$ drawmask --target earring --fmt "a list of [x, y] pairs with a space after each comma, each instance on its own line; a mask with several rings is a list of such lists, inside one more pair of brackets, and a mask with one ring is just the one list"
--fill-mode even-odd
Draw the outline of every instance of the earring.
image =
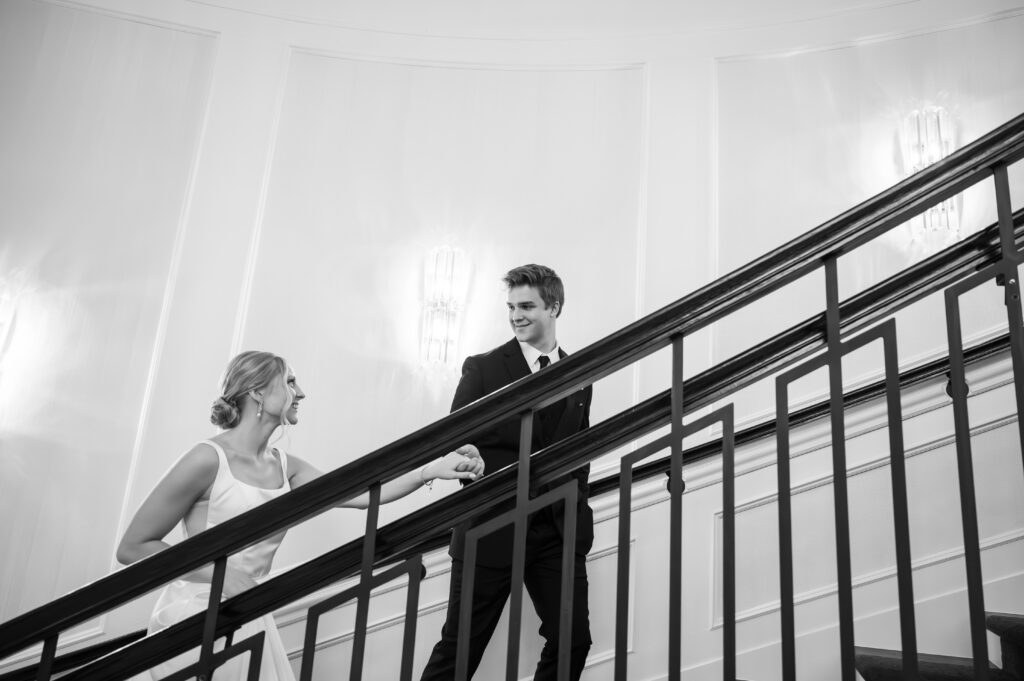
[[258, 408], [256, 416], [258, 420], [261, 417], [263, 409], [263, 405], [261, 401], [259, 404], [258, 402]]

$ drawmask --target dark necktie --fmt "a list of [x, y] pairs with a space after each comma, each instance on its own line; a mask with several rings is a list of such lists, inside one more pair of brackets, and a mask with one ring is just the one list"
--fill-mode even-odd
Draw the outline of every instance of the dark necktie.
[[542, 355], [538, 358], [538, 362], [541, 370], [546, 367], [550, 364], [550, 358], [546, 355]]

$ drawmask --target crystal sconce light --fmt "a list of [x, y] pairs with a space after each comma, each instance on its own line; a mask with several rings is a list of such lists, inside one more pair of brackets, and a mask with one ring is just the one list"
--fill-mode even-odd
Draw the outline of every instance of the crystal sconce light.
[[[954, 151], [956, 135], [954, 125], [947, 110], [938, 106], [930, 106], [914, 111], [903, 120], [899, 136], [903, 159], [904, 176], [907, 177], [944, 158]], [[945, 200], [911, 219], [910, 224], [912, 244], [925, 250], [933, 251], [960, 239], [960, 213], [958, 209], [959, 195]]]
[[421, 358], [426, 363], [450, 363], [457, 355], [457, 345], [462, 312], [466, 301], [468, 286], [468, 263], [464, 252], [460, 249], [444, 246], [430, 250], [426, 257], [424, 265], [424, 302], [421, 338]]

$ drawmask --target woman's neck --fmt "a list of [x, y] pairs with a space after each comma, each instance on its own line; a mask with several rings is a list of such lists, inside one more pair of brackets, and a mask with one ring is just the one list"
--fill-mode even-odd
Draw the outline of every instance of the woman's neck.
[[237, 452], [259, 459], [267, 450], [269, 439], [278, 426], [265, 421], [245, 420], [225, 434], [225, 438]]

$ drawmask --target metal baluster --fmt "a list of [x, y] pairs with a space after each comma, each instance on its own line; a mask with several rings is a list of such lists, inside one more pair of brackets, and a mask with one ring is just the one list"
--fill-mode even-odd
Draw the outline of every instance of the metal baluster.
[[299, 681], [312, 681], [313, 667], [314, 659], [316, 648], [316, 638], [319, 620], [319, 617], [314, 606], [307, 609], [305, 628], [305, 632], [300, 670]]
[[629, 619], [629, 570], [631, 562], [630, 540], [631, 526], [632, 474], [635, 465], [640, 461], [663, 449], [669, 445], [671, 437], [667, 435], [657, 439], [622, 457], [620, 465], [620, 481], [618, 557], [616, 588], [616, 622], [614, 675], [615, 681], [625, 681], [627, 670]]
[[456, 649], [455, 681], [468, 681], [468, 664], [471, 624], [472, 605], [475, 583], [477, 545], [472, 530], [466, 534], [462, 575], [460, 609]]
[[723, 437], [722, 451], [723, 461], [722, 471], [723, 483], [722, 494], [723, 516], [723, 681], [735, 681], [737, 664], [736, 653], [736, 607], [735, 492], [734, 419], [734, 407], [731, 403], [719, 410], [722, 423]]
[[671, 469], [669, 485], [670, 499], [670, 519], [669, 624], [668, 681], [679, 681], [681, 672], [681, 629], [682, 567], [682, 496], [683, 490], [682, 475], [683, 385], [683, 338], [680, 334], [672, 339], [671, 424]]
[[834, 508], [838, 592], [841, 674], [842, 681], [854, 681], [856, 675], [854, 655], [854, 620], [852, 590], [852, 579], [846, 456], [845, 448], [844, 399], [842, 371], [843, 346], [840, 336], [840, 331], [837, 257], [831, 256], [825, 259], [827, 360], [829, 369]]
[[779, 540], [780, 614], [782, 677], [784, 681], [795, 681], [795, 625], [792, 546], [792, 517], [790, 491], [788, 387], [786, 376], [779, 376], [776, 381], [776, 405], [777, 477]]
[[53, 665], [57, 648], [59, 632], [45, 639], [41, 655], [40, 664], [38, 668], [36, 677], [38, 681], [47, 681], [51, 678]]
[[970, 628], [975, 680], [985, 681], [989, 680], [987, 641], [985, 625], [984, 599], [979, 537], [967, 401], [967, 394], [958, 296], [961, 290], [972, 288], [973, 276], [960, 286], [949, 287], [945, 292], [946, 320], [950, 367], [950, 388], [953, 400], [953, 409], [956, 439], [957, 460], [966, 570]]
[[891, 319], [879, 326], [883, 341], [888, 430], [890, 447], [890, 462], [899, 608], [900, 618], [903, 678], [913, 680], [919, 678], [918, 652], [916, 642], [916, 622], [913, 589], [912, 556], [911, 552], [904, 442], [903, 438], [900, 384], [895, 320]]
[[616, 587], [614, 680], [619, 681], [627, 681], [627, 667], [629, 616], [629, 585], [632, 479], [633, 455], [624, 456], [620, 465], [619, 498], [618, 559]]
[[212, 661], [217, 619], [226, 570], [228, 556], [222, 556], [215, 561], [210, 593], [204, 624], [204, 630], [201, 647], [197, 679], [204, 681], [212, 676]]
[[1016, 266], [1021, 260], [1021, 255], [1016, 249], [1013, 222], [1013, 213], [1006, 165], [1000, 165], [994, 168], [994, 180], [1002, 256], [1006, 265], [1008, 276], [1004, 276], [1005, 302], [1007, 309], [1011, 356], [1014, 375], [1014, 384], [1017, 408], [1017, 418], [1022, 454], [1022, 462], [1024, 462], [1024, 325], [1020, 303], [1020, 277]]
[[508, 646], [507, 650], [506, 677], [507, 681], [518, 681], [518, 663], [521, 634], [522, 600], [525, 565], [525, 552], [529, 513], [530, 460], [533, 426], [533, 410], [521, 414], [520, 435], [520, 445], [515, 514], [513, 554], [510, 589]]
[[[265, 641], [266, 631], [259, 631], [247, 640], [251, 642], [248, 670], [247, 673], [247, 681], [259, 681], [262, 661], [262, 654]], [[226, 647], [232, 644], [226, 643]]]
[[566, 497], [564, 501], [563, 531], [562, 581], [561, 586], [562, 592], [559, 631], [559, 644], [557, 666], [557, 681], [570, 681], [570, 662], [572, 647], [572, 631], [573, 625], [575, 552], [577, 520], [577, 506], [579, 491], [578, 482], [573, 478], [559, 489], [565, 489]]
[[351, 681], [360, 681], [364, 662], [366, 631], [368, 619], [369, 602], [372, 588], [373, 570], [373, 562], [379, 512], [381, 487], [380, 483], [375, 483], [369, 489], [369, 505], [367, 511], [366, 530], [363, 542], [362, 561], [356, 612], [350, 676]]
[[415, 638], [418, 616], [419, 596], [421, 581], [425, 575], [425, 571], [422, 561], [422, 554], [416, 554], [407, 561], [408, 571], [408, 583], [406, 605], [406, 616], [403, 637], [403, 645], [400, 675], [400, 681], [411, 681], [413, 670], [413, 659], [415, 648]]

